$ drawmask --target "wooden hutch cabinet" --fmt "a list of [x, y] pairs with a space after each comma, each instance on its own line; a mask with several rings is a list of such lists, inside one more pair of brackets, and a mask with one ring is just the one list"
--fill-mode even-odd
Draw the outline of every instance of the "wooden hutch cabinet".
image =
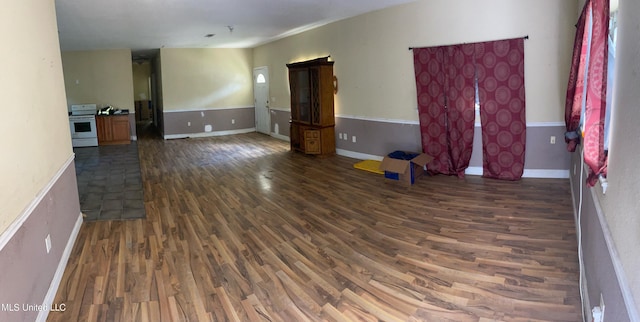
[[308, 154], [327, 155], [335, 153], [335, 128], [334, 105], [334, 83], [333, 66], [334, 62], [328, 61], [328, 57], [307, 61], [287, 64], [289, 71], [289, 80], [291, 96], [291, 110], [290, 133], [291, 149]]

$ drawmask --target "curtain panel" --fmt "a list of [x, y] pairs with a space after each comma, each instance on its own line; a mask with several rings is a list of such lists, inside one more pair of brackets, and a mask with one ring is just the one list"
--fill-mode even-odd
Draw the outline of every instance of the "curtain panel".
[[419, 48], [414, 48], [414, 63], [422, 144], [424, 152], [434, 157], [433, 161], [426, 166], [431, 174], [440, 174], [464, 176], [464, 171], [468, 167], [471, 156], [473, 141], [474, 119], [475, 84], [474, 49], [473, 45], [454, 45], [446, 46]]
[[448, 75], [447, 79], [449, 84], [447, 94], [447, 122], [449, 133], [451, 166], [450, 173], [464, 178], [464, 173], [470, 162], [473, 146], [475, 115], [475, 75], [474, 44], [464, 44], [446, 47], [448, 53], [445, 57], [449, 59], [447, 66]]
[[483, 177], [507, 180], [519, 180], [522, 176], [524, 169], [526, 133], [524, 72], [524, 38], [477, 43], [475, 45], [476, 61], [482, 130], [483, 152]]
[[450, 174], [451, 163], [448, 148], [449, 141], [448, 136], [445, 103], [445, 82], [446, 74], [444, 68], [445, 64], [443, 47], [430, 47], [426, 48], [416, 48], [413, 50], [414, 58], [414, 64], [417, 92], [419, 118], [421, 137], [423, 152], [435, 158], [427, 165], [428, 171], [432, 174]]
[[588, 52], [589, 34], [587, 26], [590, 24], [590, 13], [591, 9], [589, 0], [583, 9], [577, 24], [577, 31], [575, 36], [571, 67], [569, 77], [565, 106], [565, 123], [566, 127], [565, 140], [568, 152], [574, 152], [581, 139], [581, 134], [579, 130], [581, 115], [581, 110], [583, 99], [586, 61]]
[[524, 170], [524, 161], [526, 134], [524, 74], [524, 38], [466, 44], [419, 48], [413, 48], [418, 105], [423, 151], [435, 158], [428, 166], [430, 173], [463, 176], [471, 157], [474, 132], [476, 89], [478, 87], [483, 138], [483, 177], [511, 180], [519, 180]]
[[599, 175], [606, 175], [607, 171], [606, 157], [604, 151], [604, 129], [606, 106], [606, 98], [608, 63], [609, 10], [609, 0], [590, 0], [592, 11], [592, 29], [590, 47], [590, 55], [587, 74], [588, 75], [586, 95], [586, 104], [584, 120], [584, 141], [583, 145], [584, 161], [589, 167], [588, 185], [593, 186], [597, 182]]
[[579, 129], [581, 117], [582, 105], [585, 105], [583, 123], [583, 149], [584, 161], [588, 167], [589, 175], [587, 179], [587, 184], [592, 187], [597, 182], [599, 175], [607, 175], [607, 158], [604, 151], [604, 129], [607, 100], [608, 52], [609, 20], [609, 0], [587, 0], [578, 21], [573, 52], [572, 63], [568, 83], [565, 110], [565, 120], [567, 132], [565, 138], [569, 152], [574, 152], [580, 139]]

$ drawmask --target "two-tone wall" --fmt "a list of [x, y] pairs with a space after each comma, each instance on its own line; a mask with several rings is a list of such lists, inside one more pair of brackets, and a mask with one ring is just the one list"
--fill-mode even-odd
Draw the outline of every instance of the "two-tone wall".
[[[337, 145], [338, 153], [359, 158], [378, 158], [396, 149], [421, 150], [412, 52], [407, 48], [472, 42], [529, 36], [525, 43], [525, 65], [527, 136], [525, 176], [568, 177], [569, 157], [562, 153], [563, 117], [564, 99], [574, 33], [576, 2], [550, 0], [538, 1], [531, 0], [521, 1], [497, 0], [489, 3], [469, 0], [452, 2], [444, 0], [432, 1], [425, 0], [398, 6], [340, 21], [254, 48], [254, 66], [268, 66], [270, 73], [270, 104], [279, 120], [290, 105], [286, 63], [330, 55], [339, 84], [339, 91], [335, 96]], [[476, 131], [476, 143], [469, 173], [481, 171], [480, 127]], [[550, 144], [551, 136], [555, 136], [557, 144]]]
[[[367, 158], [381, 160], [384, 155], [394, 150], [417, 151], [422, 151], [419, 122], [385, 121], [340, 116], [336, 118], [337, 146], [338, 152], [344, 155], [363, 159]], [[525, 157], [526, 168], [523, 177], [552, 178], [560, 178], [569, 177], [567, 168], [570, 161], [570, 156], [559, 140], [555, 146], [549, 143], [548, 138], [552, 136], [561, 141], [565, 131], [563, 123], [556, 122], [544, 123], [536, 123], [530, 122], [527, 127], [527, 135]], [[477, 175], [482, 175], [483, 168], [482, 151], [482, 132], [480, 124], [476, 124], [475, 129], [472, 156], [466, 174]]]
[[[358, 159], [369, 159], [382, 160], [383, 156], [394, 150], [415, 151], [421, 151], [421, 142], [419, 122], [415, 121], [389, 120], [383, 120], [355, 117], [336, 116], [336, 148], [338, 154]], [[525, 156], [525, 163], [527, 167], [523, 173], [523, 177], [550, 178], [565, 178], [569, 176], [568, 168], [570, 163], [571, 156], [566, 150], [563, 139], [565, 130], [564, 123], [558, 122], [546, 122], [536, 123], [530, 122], [527, 127], [527, 136]], [[288, 141], [290, 112], [283, 109], [271, 109], [271, 136]], [[482, 132], [480, 124], [476, 124], [473, 145], [473, 150], [469, 166], [465, 173], [472, 175], [482, 175]], [[550, 144], [550, 137], [556, 138], [557, 144]]]
[[604, 187], [600, 182], [593, 188], [585, 187], [584, 176], [580, 176], [581, 162], [580, 154], [573, 155], [572, 164], [572, 185], [575, 209], [580, 212], [579, 228], [581, 226], [585, 277], [583, 283], [586, 298], [589, 302], [590, 307], [599, 305], [601, 294], [605, 305], [605, 321], [640, 321], [640, 258], [638, 251], [640, 244], [640, 169], [638, 164], [640, 147], [640, 128], [638, 124], [640, 117], [640, 45], [640, 22], [637, 18], [640, 13], [640, 2], [632, 0], [620, 0], [619, 5], [616, 59], [608, 166], [608, 173]]
[[161, 48], [160, 59], [162, 83], [162, 93], [163, 135], [165, 139], [232, 134], [255, 131], [255, 119], [253, 98], [252, 63], [252, 49], [191, 49]]
[[75, 168], [73, 154], [67, 160], [12, 223], [0, 236], [0, 284], [3, 290], [0, 294], [0, 321], [43, 321], [51, 310], [64, 310], [65, 303], [53, 303], [54, 299], [77, 235], [83, 222], [80, 210]]
[[291, 117], [290, 109], [278, 108], [270, 108], [270, 128], [271, 136], [277, 138], [288, 141], [290, 134], [290, 126], [289, 122]]
[[[68, 119], [54, 2], [33, 0], [6, 0], [0, 13], [0, 37], [4, 43], [0, 54], [0, 93], [2, 117], [0, 121], [0, 145], [2, 152], [0, 159], [0, 300], [0, 321], [23, 321], [44, 320], [49, 311], [76, 235], [82, 222], [80, 211]], [[50, 242], [50, 250], [45, 244], [48, 235]]]
[[[530, 36], [525, 42], [525, 74], [527, 121], [527, 144], [525, 164], [525, 176], [542, 177], [568, 177], [569, 160], [561, 143], [564, 132], [563, 107], [573, 37], [576, 3], [565, 1], [516, 1], [501, 0], [489, 2], [467, 1], [420, 1], [374, 12], [341, 21], [254, 48], [254, 66], [268, 66], [270, 73], [270, 105], [277, 109], [272, 114], [272, 126], [283, 127], [282, 121], [273, 122], [274, 113], [281, 121], [290, 105], [286, 63], [330, 55], [334, 62], [334, 72], [339, 82], [339, 92], [335, 95], [336, 117], [336, 147], [339, 154], [360, 158], [379, 158], [392, 151], [400, 149], [421, 150], [413, 61], [413, 56], [408, 47], [432, 46]], [[482, 174], [482, 161], [481, 128], [477, 126], [474, 150], [468, 174]], [[551, 137], [555, 137], [557, 144], [551, 144]]]
[[99, 108], [110, 105], [120, 109], [129, 109], [130, 131], [132, 138], [136, 139], [136, 133], [134, 101], [134, 89], [131, 49], [115, 49], [113, 50], [79, 51], [68, 51], [62, 52], [62, 59], [64, 74], [64, 82], [68, 108], [73, 104], [95, 103]]

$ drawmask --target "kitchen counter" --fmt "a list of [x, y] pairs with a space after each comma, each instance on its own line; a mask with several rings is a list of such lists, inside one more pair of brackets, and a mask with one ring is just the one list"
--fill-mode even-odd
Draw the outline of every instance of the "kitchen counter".
[[107, 114], [100, 114], [100, 111], [98, 111], [96, 115], [99, 116], [112, 116], [127, 115], [129, 114], [129, 110], [127, 109], [122, 109], [124, 110], [120, 110], [119, 109], [120, 113], [112, 113], [114, 112]]

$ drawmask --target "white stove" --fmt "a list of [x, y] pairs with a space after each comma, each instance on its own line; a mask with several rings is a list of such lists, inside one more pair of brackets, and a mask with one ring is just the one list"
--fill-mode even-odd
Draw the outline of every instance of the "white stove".
[[78, 105], [71, 105], [71, 111], [69, 116], [69, 120], [73, 147], [83, 147], [98, 146], [96, 123], [95, 117], [97, 110], [97, 104], [80, 104]]

